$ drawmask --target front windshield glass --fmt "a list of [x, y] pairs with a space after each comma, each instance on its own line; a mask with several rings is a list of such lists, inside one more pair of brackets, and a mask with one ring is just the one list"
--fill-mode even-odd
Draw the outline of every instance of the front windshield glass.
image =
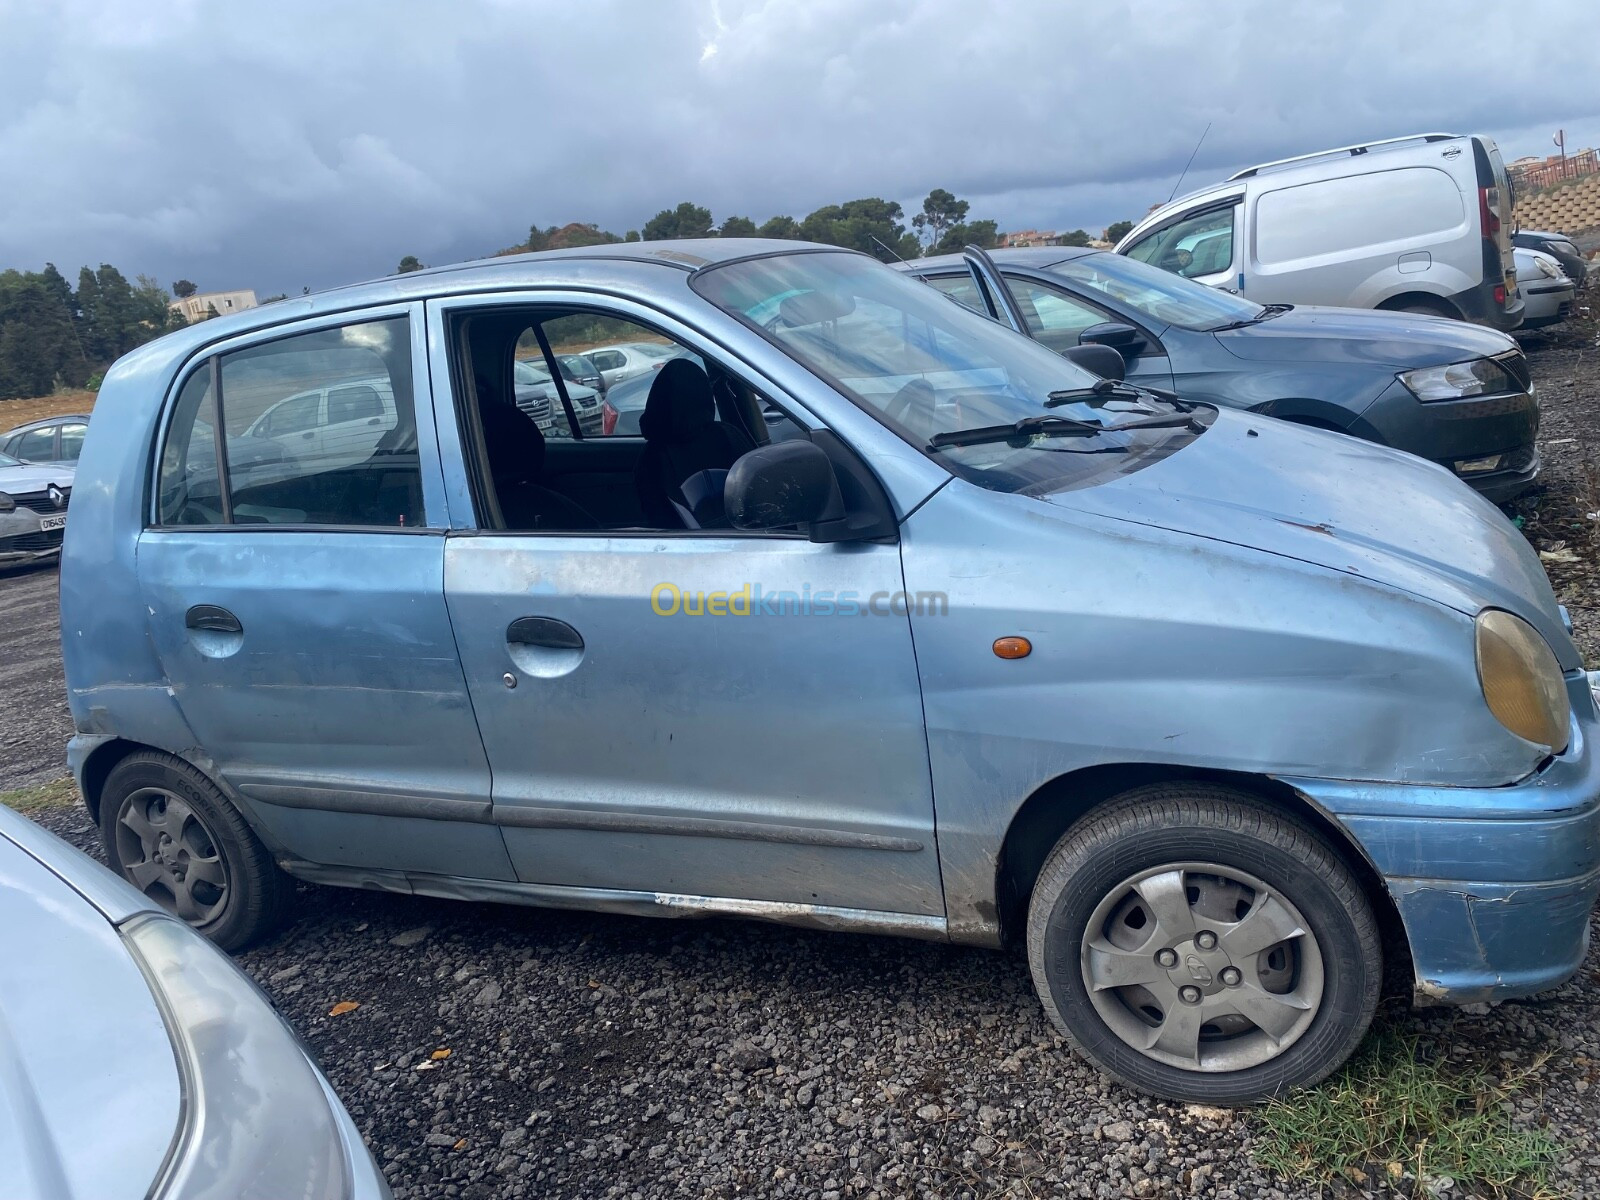
[[965, 479], [996, 490], [1045, 493], [1134, 469], [1185, 445], [1196, 433], [1184, 428], [1143, 429], [1082, 436], [1052, 436], [1042, 430], [979, 445], [932, 447], [934, 435], [1052, 415], [1104, 425], [1175, 414], [1175, 407], [1153, 397], [1059, 396], [1062, 392], [1085, 393], [1101, 379], [1035, 342], [951, 302], [937, 290], [858, 254], [812, 252], [743, 260], [701, 270], [692, 285], [707, 300], [750, 325], [910, 442]]
[[9, 466], [22, 465], [19, 460], [4, 453], [0, 453], [0, 466]]
[[1154, 322], [1197, 331], [1209, 330], [1237, 322], [1257, 320], [1264, 314], [1262, 306], [1223, 291], [1193, 281], [1123, 255], [1108, 253], [1094, 253], [1053, 265], [1047, 272], [1119, 301]]

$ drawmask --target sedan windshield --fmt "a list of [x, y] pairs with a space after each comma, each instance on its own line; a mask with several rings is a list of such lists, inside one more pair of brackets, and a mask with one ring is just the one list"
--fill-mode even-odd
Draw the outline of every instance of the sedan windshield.
[[[1105, 382], [1037, 343], [948, 301], [940, 292], [859, 254], [813, 252], [740, 260], [701, 270], [692, 285], [704, 298], [748, 324], [913, 444], [962, 477], [990, 489], [1040, 494], [1080, 485], [1145, 465], [1187, 444], [1211, 417], [1209, 410], [1183, 422], [1068, 435], [1073, 424], [1130, 425], [1137, 419], [1176, 414], [1178, 408], [1147, 393], [1094, 387]], [[1010, 426], [1015, 432], [973, 440], [971, 433]], [[1045, 414], [1072, 420], [1036, 421]]]
[[0, 453], [0, 466], [12, 466], [21, 465], [21, 461], [4, 453]]
[[1123, 255], [1107, 253], [1094, 253], [1053, 265], [1047, 272], [1071, 282], [1089, 293], [1098, 292], [1137, 311], [1152, 322], [1197, 331], [1206, 331], [1262, 319], [1269, 312], [1258, 304], [1190, 280]]

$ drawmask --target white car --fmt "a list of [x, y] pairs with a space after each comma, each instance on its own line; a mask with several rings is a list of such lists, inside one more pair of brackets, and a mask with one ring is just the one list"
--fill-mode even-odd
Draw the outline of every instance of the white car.
[[586, 351], [587, 356], [600, 370], [607, 389], [618, 383], [649, 373], [680, 353], [678, 348], [670, 345], [647, 342], [629, 342]]
[[1148, 215], [1117, 243], [1116, 252], [1261, 303], [1392, 309], [1466, 319], [1509, 332], [1521, 323], [1524, 305], [1517, 293], [1510, 237], [1511, 193], [1502, 158], [1493, 141], [1483, 136], [1427, 133], [1322, 151], [1250, 167], [1217, 184], [1170, 202]]
[[62, 463], [31, 464], [0, 452], [0, 564], [23, 563], [57, 557], [61, 551], [75, 469]]
[[389, 379], [377, 376], [345, 381], [329, 387], [301, 392], [275, 402], [250, 424], [243, 436], [248, 439], [269, 439], [281, 446], [291, 461], [314, 462], [321, 471], [357, 465], [370, 457], [383, 437], [397, 426], [397, 408]]
[[1517, 247], [1514, 251], [1519, 289], [1525, 298], [1524, 329], [1536, 329], [1563, 321], [1572, 315], [1577, 287], [1574, 282], [1566, 276], [1559, 261], [1550, 254]]
[[[0, 806], [0, 923], [7, 951], [0, 958], [0, 1152], [8, 1200], [193, 1200], [216, 1197], [296, 1197], [308, 1200], [384, 1200], [390, 1192], [350, 1118], [297, 1037], [252, 982], [218, 949], [105, 868], [20, 815]], [[168, 845], [169, 870], [194, 875], [218, 861], [177, 818], [181, 798], [163, 810], [180, 836]]]

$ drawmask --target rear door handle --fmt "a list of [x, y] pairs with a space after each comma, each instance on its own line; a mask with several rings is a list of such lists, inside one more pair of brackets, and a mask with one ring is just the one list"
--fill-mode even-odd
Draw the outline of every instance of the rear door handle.
[[188, 609], [185, 616], [185, 624], [188, 629], [225, 633], [242, 633], [242, 626], [237, 617], [227, 609], [213, 605], [203, 604], [193, 606]]
[[507, 628], [506, 639], [509, 644], [534, 646], [562, 650], [582, 650], [585, 644], [579, 632], [566, 622], [547, 617], [526, 616], [515, 620]]

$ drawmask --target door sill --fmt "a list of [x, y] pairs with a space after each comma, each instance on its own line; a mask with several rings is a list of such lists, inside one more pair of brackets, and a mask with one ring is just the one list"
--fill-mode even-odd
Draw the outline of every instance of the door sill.
[[864, 932], [938, 941], [948, 941], [946, 917], [797, 903], [630, 890], [602, 889], [479, 879], [369, 868], [330, 866], [299, 860], [283, 860], [278, 864], [292, 876], [309, 882], [460, 900], [481, 901], [657, 917], [729, 917], [754, 919], [813, 929]]

